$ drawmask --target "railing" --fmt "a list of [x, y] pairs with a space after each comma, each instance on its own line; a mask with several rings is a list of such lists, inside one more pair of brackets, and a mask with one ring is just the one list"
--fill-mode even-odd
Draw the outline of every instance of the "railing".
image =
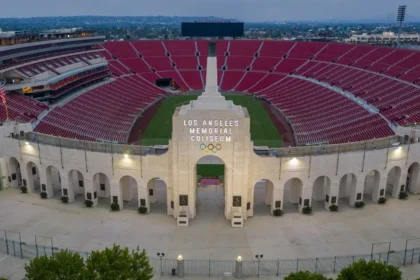
[[[167, 150], [166, 146], [161, 147], [157, 146], [149, 146], [129, 145], [88, 141], [66, 138], [32, 132], [28, 132], [21, 136], [17, 136], [18, 139], [36, 144], [50, 145], [65, 148], [83, 150], [93, 152], [112, 153], [134, 155], [157, 155], [164, 154]], [[392, 148], [391, 147], [405, 144], [403, 136], [392, 136], [390, 137], [351, 143], [296, 147], [282, 148], [269, 148], [266, 150], [259, 150], [258, 154], [262, 156], [281, 157], [288, 157], [311, 156], [342, 153], [358, 151], [363, 151]]]
[[[404, 249], [397, 251], [390, 250], [391, 247], [390, 242], [385, 242], [389, 247], [385, 250], [381, 252], [374, 252], [375, 242], [370, 253], [341, 256], [296, 259], [246, 260], [242, 260], [242, 277], [278, 276], [284, 276], [297, 271], [307, 271], [325, 274], [333, 273], [337, 273], [342, 269], [361, 259], [379, 261], [398, 266], [404, 266], [420, 263], [420, 248], [412, 245], [419, 245], [420, 238], [415, 239], [408, 239]], [[31, 260], [36, 257], [45, 256], [50, 256], [64, 248], [55, 247], [52, 237], [35, 236], [27, 240], [23, 240], [19, 232], [4, 231], [4, 237], [0, 237], [0, 252], [19, 258]], [[183, 262], [185, 276], [223, 276], [227, 274], [234, 275], [235, 271], [235, 260], [217, 260], [211, 259], [191, 260], [185, 259]], [[170, 275], [177, 271], [177, 259], [158, 258], [149, 256], [149, 260], [153, 268], [156, 275]], [[91, 252], [72, 250], [71, 251], [79, 253], [84, 258], [88, 258]], [[135, 250], [140, 251], [139, 246]]]

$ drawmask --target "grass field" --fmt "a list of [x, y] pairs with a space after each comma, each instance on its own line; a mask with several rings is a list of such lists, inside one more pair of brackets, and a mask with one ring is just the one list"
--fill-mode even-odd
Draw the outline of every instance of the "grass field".
[[[247, 108], [251, 119], [251, 138], [256, 146], [282, 147], [282, 142], [281, 137], [268, 114], [260, 101], [248, 96], [242, 95], [225, 95], [227, 100], [232, 100], [236, 105], [240, 105]], [[163, 101], [153, 118], [150, 122], [146, 129], [142, 134], [141, 144], [146, 146], [153, 145], [167, 145], [168, 141], [171, 137], [172, 127], [172, 117], [176, 107], [196, 99], [199, 95], [185, 95], [181, 96], [174, 96]]]

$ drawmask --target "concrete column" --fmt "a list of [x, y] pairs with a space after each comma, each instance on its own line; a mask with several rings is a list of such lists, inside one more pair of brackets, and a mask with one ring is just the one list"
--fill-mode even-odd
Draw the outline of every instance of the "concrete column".
[[123, 203], [122, 188], [119, 183], [113, 182], [111, 182], [110, 195], [111, 193], [110, 200], [110, 204], [116, 201], [120, 206], [121, 211], [123, 208]]
[[89, 178], [85, 178], [85, 186], [84, 184], [85, 192], [85, 199], [88, 200], [92, 200], [93, 202], [93, 207], [97, 206], [98, 202], [98, 193], [96, 194], [96, 198], [95, 196], [95, 192], [97, 191], [94, 185], [94, 182]]
[[[310, 186], [305, 186], [304, 184], [301, 196], [299, 199], [299, 207], [299, 212], [302, 212], [302, 210], [305, 206], [307, 206], [311, 207], [312, 197], [312, 187]], [[306, 205], [304, 204], [306, 203]]]
[[[326, 195], [328, 195], [328, 200], [329, 201], [325, 200], [325, 209], [329, 211], [329, 207], [334, 204], [338, 206], [339, 194], [339, 182], [332, 182], [330, 187], [327, 186], [326, 189]], [[324, 199], [326, 199], [325, 197]]]
[[149, 203], [153, 204], [154, 203], [156, 202], [155, 193], [155, 188], [157, 183], [157, 179], [152, 179], [148, 184], [148, 193]]
[[[385, 197], [386, 186], [387, 182], [387, 178], [386, 176], [382, 176], [379, 181], [379, 185], [374, 187], [372, 191], [372, 201], [375, 203], [377, 203], [380, 197]], [[382, 191], [382, 196], [381, 193], [381, 189]]]
[[[353, 176], [348, 176], [348, 183], [351, 183], [349, 202], [350, 206], [354, 207], [356, 201], [363, 201], [363, 193], [365, 182], [365, 178], [366, 174], [362, 174], [357, 178]], [[358, 195], [359, 197], [361, 199], [358, 199]]]
[[28, 194], [30, 192], [29, 189], [28, 175], [27, 173], [26, 166], [21, 168], [22, 185], [22, 186], [26, 186], [28, 190]]
[[[143, 206], [147, 207], [148, 214], [151, 210], [148, 193], [147, 181], [141, 180], [142, 181], [138, 181], [138, 207]], [[141, 201], [143, 200], [145, 205], [141, 205]]]
[[61, 177], [61, 196], [64, 196], [64, 189], [68, 190], [67, 191], [67, 195], [69, 198], [68, 202], [70, 203], [74, 201], [74, 195], [73, 190], [69, 190], [72, 189], [69, 183], [69, 179], [68, 174], [65, 170], [60, 173]]
[[[280, 209], [283, 210], [284, 202], [284, 191], [283, 187], [279, 185], [279, 186], [274, 187], [273, 194], [273, 201], [271, 205], [271, 212], [276, 209]], [[278, 205], [277, 201], [278, 202], [280, 203], [280, 207], [277, 207], [276, 202]]]
[[54, 184], [53, 174], [51, 171], [52, 168], [50, 167], [51, 168], [42, 169], [42, 174], [44, 174], [45, 175], [41, 176], [41, 192], [46, 192], [47, 194], [47, 198], [49, 198], [53, 197], [53, 182]]
[[270, 181], [265, 181], [265, 204], [267, 205], [271, 205], [272, 203], [273, 192], [274, 190], [273, 183]]
[[403, 187], [405, 192], [406, 190], [407, 192], [407, 177], [408, 175], [407, 170], [405, 170], [401, 172], [401, 174], [399, 182], [397, 186], [394, 186], [393, 191], [393, 197], [398, 198], [399, 196], [399, 194], [402, 190]]

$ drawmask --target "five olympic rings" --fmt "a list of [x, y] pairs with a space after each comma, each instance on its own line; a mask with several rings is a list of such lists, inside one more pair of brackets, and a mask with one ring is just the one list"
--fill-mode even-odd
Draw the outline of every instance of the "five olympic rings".
[[207, 144], [202, 143], [201, 145], [200, 143], [200, 149], [204, 151], [210, 151], [214, 153], [216, 153], [216, 152], [221, 150], [222, 149], [222, 145], [219, 143], [215, 144], [217, 145], [211, 144], [205, 145]]

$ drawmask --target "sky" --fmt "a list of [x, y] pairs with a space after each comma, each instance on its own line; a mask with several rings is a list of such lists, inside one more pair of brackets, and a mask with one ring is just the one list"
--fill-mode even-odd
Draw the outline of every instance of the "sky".
[[158, 15], [169, 16], [213, 16], [237, 19], [243, 21], [275, 21], [330, 20], [351, 20], [384, 19], [394, 20], [399, 5], [407, 5], [407, 18], [414, 17], [420, 20], [420, 0], [18, 0], [14, 2], [10, 0], [2, 0], [11, 4], [0, 5], [0, 17], [68, 16], [83, 15], [126, 16], [154, 16]]

